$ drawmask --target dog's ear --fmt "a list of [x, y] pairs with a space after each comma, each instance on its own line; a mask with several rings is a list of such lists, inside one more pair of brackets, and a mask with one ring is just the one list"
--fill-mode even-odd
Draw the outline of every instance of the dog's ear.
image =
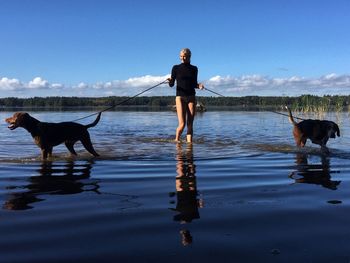
[[331, 121], [330, 120], [327, 126], [328, 131], [329, 130], [333, 130], [339, 138], [340, 136], [340, 132], [339, 127], [335, 122]]
[[23, 120], [27, 118], [28, 118], [29, 114], [25, 112], [19, 112], [15, 114], [17, 118]]
[[335, 126], [334, 124], [336, 132], [336, 133], [338, 137], [340, 137], [340, 133], [339, 126], [335, 123], [334, 122]]
[[23, 125], [25, 125], [28, 121], [29, 118], [30, 120], [30, 115], [28, 113], [24, 112], [16, 112], [14, 116], [16, 120], [17, 125], [23, 127]]

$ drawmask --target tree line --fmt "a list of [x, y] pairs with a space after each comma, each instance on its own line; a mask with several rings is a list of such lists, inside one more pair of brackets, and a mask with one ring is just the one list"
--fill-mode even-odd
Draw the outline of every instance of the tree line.
[[[284, 105], [289, 105], [293, 110], [302, 111], [337, 111], [350, 110], [350, 96], [330, 95], [321, 96], [309, 95], [303, 95], [297, 97], [275, 96], [255, 96], [233, 97], [197, 97], [197, 101], [204, 105], [207, 108], [246, 109], [248, 110], [279, 109]], [[0, 98], [0, 109], [17, 108], [63, 109], [66, 108], [86, 108], [107, 107], [122, 106], [120, 107], [131, 106], [141, 106], [146, 108], [157, 109], [168, 108], [174, 105], [174, 96], [155, 96], [151, 97], [145, 96], [133, 98], [112, 96], [108, 97], [60, 97], [46, 97], [18, 98], [14, 97]]]

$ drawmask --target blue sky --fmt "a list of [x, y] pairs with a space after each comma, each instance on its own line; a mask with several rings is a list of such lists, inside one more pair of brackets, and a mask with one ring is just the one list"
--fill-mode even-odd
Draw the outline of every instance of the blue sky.
[[[199, 79], [208, 88], [228, 96], [264, 95], [289, 96], [308, 94], [322, 95], [327, 94], [350, 94], [350, 2], [346, 0], [205, 0], [198, 1], [138, 0], [119, 1], [104, 0], [0, 0], [0, 97], [67, 96], [131, 96], [165, 79], [169, 74], [172, 66], [179, 63], [179, 49], [189, 47], [192, 51], [192, 63], [199, 67]], [[164, 85], [143, 95], [175, 95], [174, 90]], [[197, 91], [198, 96], [214, 95], [206, 91]]]

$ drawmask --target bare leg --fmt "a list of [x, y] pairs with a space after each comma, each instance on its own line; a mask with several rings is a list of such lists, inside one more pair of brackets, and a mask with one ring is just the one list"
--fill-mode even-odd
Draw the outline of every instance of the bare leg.
[[176, 107], [178, 119], [178, 126], [176, 130], [175, 141], [179, 142], [180, 140], [181, 135], [185, 127], [186, 119], [186, 109], [187, 105], [186, 104], [181, 97], [177, 96], [176, 99]]
[[195, 114], [196, 109], [196, 105], [195, 98], [193, 97], [191, 97], [188, 102], [187, 107], [187, 141], [188, 143], [192, 143], [193, 131], [193, 125]]

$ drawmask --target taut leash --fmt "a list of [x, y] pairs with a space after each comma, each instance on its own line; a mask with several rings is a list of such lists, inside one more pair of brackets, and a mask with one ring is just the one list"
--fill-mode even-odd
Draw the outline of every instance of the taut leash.
[[78, 119], [74, 120], [74, 122], [90, 117], [98, 114], [109, 110], [113, 108], [123, 104], [135, 98], [148, 91], [161, 85], [165, 83], [167, 83], [168, 80], [165, 80], [151, 87], [146, 89], [139, 93], [133, 96], [128, 98], [117, 104], [104, 109], [100, 111], [86, 116]]

